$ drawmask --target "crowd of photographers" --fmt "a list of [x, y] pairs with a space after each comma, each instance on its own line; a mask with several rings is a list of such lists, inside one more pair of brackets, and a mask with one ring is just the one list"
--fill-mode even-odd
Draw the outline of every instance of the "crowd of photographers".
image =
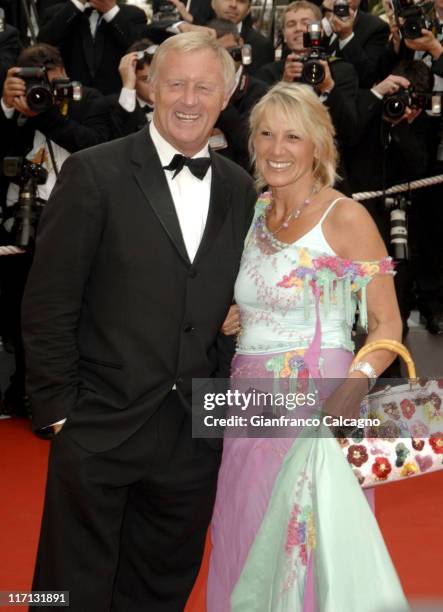
[[[387, 6], [387, 21], [364, 11], [359, 0], [324, 0], [322, 5], [302, 0], [290, 3], [283, 9], [280, 34], [272, 41], [257, 30], [250, 13], [252, 0], [190, 0], [186, 5], [180, 0], [153, 0], [155, 19], [148, 25], [145, 12], [134, 5], [108, 0], [0, 0], [0, 85], [2, 89], [0, 116], [0, 156], [3, 168], [0, 180], [2, 215], [0, 253], [16, 255], [0, 258], [0, 334], [15, 353], [16, 369], [4, 398], [4, 411], [26, 416], [25, 365], [20, 332], [20, 301], [32, 258], [34, 236], [39, 214], [49, 196], [64, 160], [73, 152], [136, 132], [145, 126], [154, 112], [148, 84], [150, 64], [157, 45], [180, 32], [204, 29], [231, 53], [237, 69], [236, 85], [227, 108], [221, 114], [210, 141], [211, 147], [252, 172], [248, 153], [248, 116], [252, 107], [273, 83], [281, 80], [303, 82], [312, 86], [333, 117], [340, 154], [340, 189], [348, 193], [387, 189], [393, 185], [441, 174], [443, 166], [443, 132], [440, 111], [443, 82], [443, 49], [442, 44], [443, 0], [416, 5], [410, 0], [397, 0]], [[397, 263], [396, 287], [406, 332], [411, 308], [418, 307], [430, 334], [443, 334], [443, 293], [442, 185], [389, 197], [379, 196], [364, 200]]]

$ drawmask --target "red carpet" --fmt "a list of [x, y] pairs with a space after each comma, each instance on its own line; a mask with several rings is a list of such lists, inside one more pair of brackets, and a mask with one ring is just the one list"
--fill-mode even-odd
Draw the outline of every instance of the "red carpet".
[[[23, 420], [0, 420], [0, 540], [2, 544], [0, 556], [0, 591], [11, 590], [28, 590], [30, 586], [37, 543], [39, 524], [42, 508], [46, 466], [49, 443], [38, 439], [29, 430], [29, 424]], [[376, 494], [376, 512], [378, 520], [407, 595], [411, 599], [443, 600], [443, 582], [441, 578], [443, 563], [443, 471], [436, 474], [397, 484], [379, 488]], [[186, 608], [186, 612], [203, 612], [205, 608], [204, 580], [207, 570], [209, 543], [206, 552], [199, 578]]]

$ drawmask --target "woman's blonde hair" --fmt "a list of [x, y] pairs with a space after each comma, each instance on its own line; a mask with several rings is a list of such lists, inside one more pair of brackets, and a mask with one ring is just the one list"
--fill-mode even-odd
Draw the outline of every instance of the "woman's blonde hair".
[[[294, 129], [300, 137], [310, 140], [315, 148], [313, 174], [315, 182], [318, 188], [333, 185], [337, 177], [336, 169], [338, 161], [338, 154], [334, 141], [335, 131], [329, 113], [310, 86], [302, 84], [279, 82], [268, 91], [254, 107], [250, 116], [250, 129], [249, 148], [252, 161], [255, 162], [255, 156], [254, 142], [261, 125], [266, 116], [271, 112], [283, 117], [288, 129]], [[266, 183], [256, 167], [255, 172], [256, 181], [259, 188], [264, 187]]]
[[233, 90], [235, 82], [235, 65], [233, 59], [227, 51], [217, 43], [215, 39], [205, 33], [197, 32], [188, 32], [175, 35], [167, 39], [159, 46], [154, 55], [150, 68], [149, 81], [153, 82], [156, 80], [160, 66], [167, 53], [172, 51], [182, 53], [204, 50], [211, 50], [217, 58], [221, 66], [224, 79], [224, 89], [225, 93], [229, 93]]

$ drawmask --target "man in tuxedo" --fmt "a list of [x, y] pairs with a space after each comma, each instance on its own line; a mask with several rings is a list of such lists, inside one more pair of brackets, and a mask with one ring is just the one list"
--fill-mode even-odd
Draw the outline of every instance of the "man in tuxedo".
[[51, 447], [44, 514], [33, 589], [69, 589], [72, 612], [182, 611], [198, 571], [214, 500], [221, 447], [191, 436], [191, 379], [228, 375], [234, 344], [219, 332], [230, 305], [244, 240], [251, 218], [255, 194], [251, 178], [242, 168], [208, 150], [208, 138], [220, 112], [227, 104], [234, 81], [234, 67], [229, 54], [207, 35], [190, 33], [171, 37], [161, 45], [152, 62], [150, 76], [154, 106], [153, 122], [138, 133], [71, 156], [66, 162], [41, 221], [35, 259], [26, 291], [23, 310], [29, 389], [34, 407], [34, 427], [53, 426], [56, 433]]
[[68, 0], [52, 7], [44, 12], [39, 33], [39, 40], [57, 46], [60, 50], [68, 73], [75, 79], [90, 87], [95, 87], [105, 94], [118, 93], [121, 87], [121, 82], [118, 70], [120, 60], [132, 43], [146, 36], [146, 14], [135, 6], [119, 4], [114, 0]]
[[349, 0], [349, 17], [340, 17], [334, 14], [334, 8], [335, 0], [325, 0], [322, 7], [325, 13], [323, 21], [323, 26], [326, 36], [327, 45], [330, 53], [342, 58], [354, 66], [358, 75], [360, 88], [370, 88], [378, 78], [378, 63], [384, 53], [389, 37], [389, 25], [377, 16], [367, 13], [360, 9], [360, 0]]

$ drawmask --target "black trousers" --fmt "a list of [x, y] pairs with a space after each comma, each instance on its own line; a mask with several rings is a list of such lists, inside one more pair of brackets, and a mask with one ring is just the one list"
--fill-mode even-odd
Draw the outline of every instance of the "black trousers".
[[75, 612], [178, 612], [183, 610], [199, 569], [208, 525], [211, 517], [221, 452], [210, 448], [203, 440], [192, 439], [190, 415], [185, 412], [175, 391], [171, 391], [157, 412], [130, 438], [118, 447], [102, 453], [91, 453], [74, 442], [69, 434], [69, 422], [53, 440], [49, 460], [47, 487], [43, 519], [33, 586], [33, 590], [68, 590], [70, 594], [70, 611]]

